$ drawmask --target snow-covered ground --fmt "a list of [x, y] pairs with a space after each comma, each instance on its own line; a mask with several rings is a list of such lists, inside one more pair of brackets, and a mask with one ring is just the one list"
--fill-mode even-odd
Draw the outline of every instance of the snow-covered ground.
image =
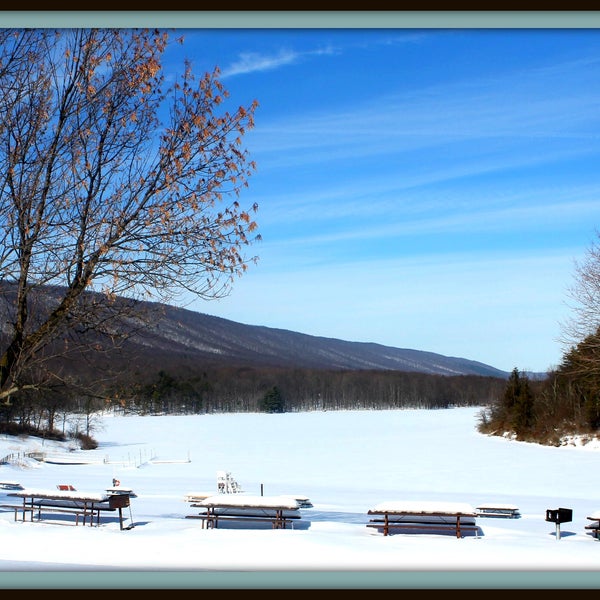
[[[70, 484], [79, 491], [104, 492], [115, 479], [135, 492], [126, 520], [135, 527], [121, 531], [117, 519], [106, 518], [98, 528], [50, 522], [15, 522], [13, 511], [0, 511], [0, 587], [285, 587], [446, 587], [596, 587], [600, 582], [600, 543], [585, 529], [586, 517], [600, 510], [600, 450], [597, 443], [571, 443], [561, 447], [545, 447], [477, 433], [479, 408], [455, 408], [443, 410], [412, 410], [128, 417], [104, 416], [92, 434], [101, 443], [95, 451], [81, 451], [71, 444], [0, 435], [0, 456], [17, 455], [11, 464], [0, 466], [0, 482], [15, 482], [27, 488], [55, 489], [60, 484]], [[200, 521], [184, 518], [195, 511], [184, 498], [189, 492], [217, 492], [217, 472], [229, 472], [247, 495], [308, 497], [314, 506], [301, 509], [302, 518], [293, 529], [273, 530], [270, 526], [202, 528]], [[387, 503], [458, 503], [475, 508], [484, 504], [518, 506], [521, 517], [514, 519], [477, 517], [481, 535], [398, 533], [386, 537], [368, 526], [370, 508]], [[546, 509], [571, 508], [573, 521], [561, 524], [558, 538], [555, 524], [545, 520]], [[8, 490], [0, 490], [0, 503], [16, 502]], [[47, 462], [17, 456], [33, 452], [43, 453]]]

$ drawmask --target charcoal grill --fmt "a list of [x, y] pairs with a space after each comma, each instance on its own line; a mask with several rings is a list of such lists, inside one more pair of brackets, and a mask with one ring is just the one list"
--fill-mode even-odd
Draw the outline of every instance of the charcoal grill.
[[559, 540], [560, 538], [560, 524], [563, 523], [572, 521], [572, 509], [564, 508], [560, 508], [556, 509], [546, 509], [546, 522], [552, 522], [556, 524], [556, 539]]

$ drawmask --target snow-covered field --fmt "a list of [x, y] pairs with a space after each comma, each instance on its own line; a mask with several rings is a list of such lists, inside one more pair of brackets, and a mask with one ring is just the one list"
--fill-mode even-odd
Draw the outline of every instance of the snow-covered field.
[[[94, 493], [105, 491], [115, 478], [135, 492], [127, 518], [135, 527], [121, 532], [117, 520], [108, 518], [98, 527], [78, 527], [50, 522], [15, 522], [13, 511], [0, 511], [0, 587], [217, 587], [346, 588], [369, 587], [596, 587], [600, 582], [600, 543], [585, 530], [586, 517], [600, 509], [600, 449], [593, 443], [552, 448], [481, 435], [476, 429], [480, 408], [455, 408], [443, 410], [407, 410], [141, 417], [105, 416], [92, 434], [101, 444], [94, 452], [77, 450], [72, 443], [62, 444], [37, 439], [0, 436], [0, 455], [41, 452], [47, 462], [24, 458], [0, 467], [0, 482], [16, 482], [25, 487], [55, 489], [60, 483]], [[294, 529], [236, 528], [201, 529], [200, 521], [184, 518], [195, 510], [183, 499], [188, 492], [217, 492], [217, 471], [229, 472], [247, 495], [292, 495], [309, 497], [314, 507], [301, 509], [302, 518]], [[396, 534], [385, 537], [367, 525], [367, 511], [384, 502], [417, 502], [518, 505], [520, 519], [476, 518], [482, 534], [458, 539], [451, 534]], [[573, 521], [561, 524], [558, 540], [555, 524], [545, 521], [546, 509], [572, 508]], [[0, 503], [19, 501], [1, 489]]]

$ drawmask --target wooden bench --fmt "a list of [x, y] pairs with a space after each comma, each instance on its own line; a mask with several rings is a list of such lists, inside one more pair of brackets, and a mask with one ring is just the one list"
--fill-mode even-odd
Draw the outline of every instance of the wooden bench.
[[41, 520], [41, 513], [63, 513], [75, 515], [76, 525], [79, 523], [79, 516], [84, 516], [84, 523], [87, 516], [93, 517], [91, 510], [85, 510], [84, 508], [66, 505], [54, 504], [48, 504], [41, 502], [37, 502], [28, 505], [18, 504], [6, 504], [0, 505], [1, 508], [14, 511], [14, 515], [15, 521], [18, 520], [19, 513], [22, 513], [22, 520], [26, 521], [26, 513], [30, 513], [30, 520], [33, 521], [33, 515], [37, 512], [37, 520]]
[[520, 518], [519, 508], [517, 506], [508, 504], [501, 504], [493, 503], [491, 504], [485, 504], [479, 505], [476, 509], [478, 517], [505, 518]]
[[585, 529], [591, 531], [594, 538], [600, 539], [600, 511], [594, 513], [586, 518], [592, 522], [585, 526]]
[[596, 539], [599, 539], [600, 523], [600, 522], [596, 521], [594, 522], [589, 524], [585, 526], [586, 531], [587, 530], [591, 530], [591, 531], [593, 535]]
[[74, 503], [46, 501], [35, 501], [29, 508], [37, 512], [37, 519], [38, 521], [42, 520], [42, 514], [69, 514], [75, 516], [75, 524], [79, 526], [79, 518], [83, 517], [83, 524], [84, 526], [88, 517], [93, 521], [95, 510], [89, 507], [82, 506]]
[[294, 520], [299, 519], [300, 515], [289, 515], [285, 516], [249, 514], [241, 513], [228, 513], [222, 514], [207, 513], [195, 515], [187, 515], [186, 518], [199, 519], [202, 521], [202, 528], [217, 528], [219, 521], [248, 522], [267, 522], [271, 523], [273, 529], [285, 529], [288, 525], [292, 525]]
[[[102, 502], [87, 506], [83, 506], [79, 503], [64, 501], [42, 500], [33, 502], [33, 510], [38, 512], [38, 520], [41, 520], [41, 514], [56, 513], [73, 514], [75, 517], [75, 524], [79, 525], [79, 517], [82, 517], [84, 526], [89, 516], [90, 521], [90, 525], [95, 521], [96, 525], [100, 526], [100, 518], [102, 513], [119, 511], [119, 517], [120, 529], [124, 529], [123, 520], [122, 509], [130, 505], [128, 496], [123, 495], [113, 497], [109, 497], [108, 502]], [[31, 506], [27, 508], [31, 509]]]
[[18, 520], [18, 514], [20, 511], [23, 512], [23, 520], [25, 520], [25, 513], [28, 512], [31, 514], [31, 519], [33, 518], [32, 516], [35, 509], [26, 505], [25, 507], [21, 504], [1, 504], [0, 508], [8, 510], [14, 510], [14, 517], [15, 521]]
[[408, 502], [399, 502], [395, 503], [384, 503], [369, 511], [368, 514], [374, 516], [367, 522], [367, 527], [376, 528], [383, 531], [384, 536], [389, 535], [391, 530], [396, 529], [400, 531], [415, 531], [427, 533], [437, 533], [451, 531], [459, 538], [464, 537], [463, 533], [471, 531], [479, 535], [479, 528], [475, 521], [477, 514], [470, 506], [456, 503], [440, 503], [424, 502], [420, 503]]

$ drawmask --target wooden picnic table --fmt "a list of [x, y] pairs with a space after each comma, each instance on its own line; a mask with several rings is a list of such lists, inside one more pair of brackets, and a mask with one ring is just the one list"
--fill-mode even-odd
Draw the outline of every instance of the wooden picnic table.
[[24, 489], [23, 487], [20, 483], [13, 481], [0, 481], [0, 489], [3, 490], [20, 490]]
[[586, 530], [591, 530], [592, 534], [596, 539], [600, 539], [599, 537], [600, 531], [600, 511], [595, 511], [585, 518], [592, 522], [588, 524], [585, 527]]
[[453, 531], [457, 538], [462, 538], [465, 531], [479, 532], [475, 520], [477, 514], [471, 506], [463, 503], [420, 501], [397, 501], [381, 503], [367, 512], [373, 517], [366, 526], [381, 529], [385, 537], [389, 534], [391, 529], [420, 531], [430, 533], [436, 533], [448, 531]]
[[202, 512], [196, 515], [187, 515], [187, 518], [201, 519], [203, 528], [217, 528], [219, 521], [271, 522], [273, 529], [285, 529], [288, 524], [301, 517], [299, 510], [299, 504], [297, 500], [288, 497], [278, 496], [253, 496], [242, 494], [218, 494], [190, 504], [195, 508], [200, 508]]
[[191, 503], [198, 503], [202, 501], [215, 495], [215, 491], [201, 491], [199, 492], [188, 492], [184, 497], [184, 501]]
[[75, 525], [79, 525], [79, 518], [82, 517], [82, 522], [84, 526], [89, 517], [89, 526], [94, 525], [94, 517], [96, 517], [96, 525], [100, 524], [100, 512], [105, 511], [119, 511], [120, 528], [123, 529], [122, 507], [129, 506], [129, 497], [124, 495], [112, 495], [105, 493], [92, 493], [88, 492], [40, 489], [30, 489], [12, 491], [7, 496], [21, 498], [23, 502], [19, 505], [2, 505], [6, 508], [12, 508], [15, 512], [15, 520], [18, 520], [18, 514], [22, 512], [22, 520], [25, 521], [27, 514], [31, 515], [29, 520], [34, 521], [34, 513], [37, 513], [37, 521], [42, 520], [42, 513], [58, 513], [71, 514], [75, 516]]

